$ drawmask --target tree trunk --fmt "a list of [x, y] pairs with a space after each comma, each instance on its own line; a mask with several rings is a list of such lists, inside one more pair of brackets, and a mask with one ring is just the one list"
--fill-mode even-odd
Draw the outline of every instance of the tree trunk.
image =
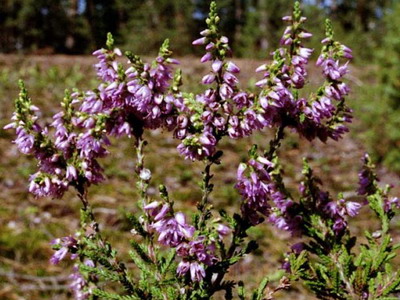
[[242, 26], [243, 11], [242, 2], [241, 0], [235, 0], [234, 5], [235, 3], [235, 26], [233, 38], [235, 42], [239, 42], [241, 38]]
[[257, 9], [258, 13], [259, 11], [259, 21], [260, 41], [260, 48], [262, 51], [266, 51], [269, 47], [268, 38], [267, 40], [268, 24], [268, 15], [266, 1], [269, 1], [267, 0], [259, 0], [258, 2]]
[[365, 31], [365, 32], [369, 30], [369, 15], [370, 17], [367, 1], [365, 0], [358, 0], [357, 3], [357, 12], [358, 16], [359, 16], [363, 31]]

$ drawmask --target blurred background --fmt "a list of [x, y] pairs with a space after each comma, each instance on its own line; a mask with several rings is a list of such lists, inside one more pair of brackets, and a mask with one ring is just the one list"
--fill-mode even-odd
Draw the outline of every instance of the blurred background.
[[[36, 199], [27, 193], [28, 176], [36, 170], [34, 159], [20, 155], [12, 142], [14, 133], [1, 129], [9, 122], [13, 109], [13, 101], [18, 95], [17, 80], [23, 78], [35, 104], [41, 108], [43, 122], [50, 123], [52, 115], [59, 110], [59, 102], [66, 88], [92, 89], [99, 85], [92, 66], [96, 61], [90, 54], [95, 50], [104, 46], [107, 32], [111, 32], [120, 48], [141, 55], [147, 61], [156, 54], [163, 40], [168, 37], [175, 57], [181, 61], [184, 77], [184, 91], [196, 92], [203, 88], [198, 84], [209, 67], [198, 62], [203, 49], [191, 46], [191, 41], [198, 38], [208, 11], [210, 0], [0, 0], [0, 299], [71, 299], [68, 289], [68, 278], [74, 262], [66, 261], [58, 266], [49, 265], [48, 260], [52, 253], [48, 242], [55, 238], [73, 234], [78, 225], [79, 200], [70, 192], [62, 200]], [[354, 50], [354, 58], [348, 78], [352, 91], [348, 102], [354, 110], [355, 120], [348, 135], [339, 143], [305, 142], [289, 132], [281, 153], [288, 186], [296, 191], [303, 157], [307, 157], [333, 197], [343, 191], [347, 198], [356, 198], [357, 173], [361, 165], [360, 159], [365, 151], [370, 152], [376, 162], [383, 183], [394, 184], [395, 194], [399, 195], [400, 153], [400, 0], [302, 0], [304, 15], [309, 18], [305, 28], [315, 35], [306, 45], [317, 48], [312, 58], [317, 59], [324, 30], [324, 20], [328, 17], [333, 21], [336, 38]], [[234, 53], [234, 60], [242, 69], [240, 77], [242, 87], [255, 90], [254, 83], [259, 79], [254, 72], [255, 68], [270, 59], [269, 53], [277, 47], [284, 28], [281, 17], [290, 13], [294, 0], [218, 0], [223, 34], [228, 36]], [[118, 139], [111, 148], [112, 155], [101, 162], [106, 169], [107, 181], [91, 190], [90, 197], [105, 234], [116, 246], [121, 256], [129, 261], [127, 242], [132, 237], [124, 214], [127, 210], [137, 212], [136, 201], [137, 197], [133, 176], [132, 140]], [[155, 176], [150, 192], [154, 194], [159, 183], [166, 184], [178, 208], [190, 213], [201, 194], [196, 182], [200, 179], [202, 164], [184, 161], [176, 152], [177, 143], [166, 133], [155, 131], [148, 135], [149, 145], [147, 163]], [[247, 274], [245, 282], [250, 287], [255, 287], [264, 274], [271, 274], [273, 285], [279, 274], [275, 272], [282, 262], [282, 254], [293, 241], [285, 234], [263, 224], [250, 232], [251, 237], [261, 240], [260, 250], [248, 257], [233, 269], [231, 279], [237, 279], [243, 274]], [[250, 145], [256, 143], [266, 146], [271, 134], [267, 131], [239, 141], [226, 140], [222, 145], [225, 152], [223, 163], [216, 171], [213, 201], [217, 209], [238, 207], [240, 198], [234, 188], [236, 166], [243, 160]], [[355, 235], [376, 225], [366, 211], [352, 223]], [[295, 285], [288, 294], [282, 293], [279, 299], [314, 299], [299, 285]], [[311, 89], [320, 83], [320, 72], [311, 61], [309, 69]], [[400, 219], [394, 219], [394, 229], [400, 238]]]
[[[203, 27], [204, 19], [208, 12], [209, 0], [38, 0], [2, 0], [0, 8], [0, 51], [6, 53], [25, 53], [50, 54], [55, 53], [86, 54], [103, 45], [107, 31], [113, 33], [120, 45], [125, 45], [138, 54], [147, 54], [154, 53], [164, 38], [169, 37], [177, 55], [185, 55], [195, 53], [190, 43]], [[303, 7], [310, 21], [307, 27], [319, 37], [322, 29], [320, 25], [327, 16], [334, 21], [338, 34], [347, 41], [352, 41], [358, 58], [371, 58], [375, 49], [381, 45], [388, 28], [385, 24], [385, 17], [394, 12], [394, 7], [398, 0], [303, 0]], [[218, 0], [218, 4], [222, 18], [222, 31], [229, 37], [238, 57], [264, 57], [266, 52], [271, 50], [276, 46], [281, 28], [281, 16], [289, 13], [294, 0]]]

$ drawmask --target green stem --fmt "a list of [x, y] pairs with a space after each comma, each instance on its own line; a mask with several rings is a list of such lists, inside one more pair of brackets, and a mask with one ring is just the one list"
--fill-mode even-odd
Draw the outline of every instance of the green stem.
[[211, 184], [211, 180], [213, 176], [211, 173], [211, 167], [214, 163], [213, 159], [209, 159], [206, 164], [205, 168], [203, 172], [203, 177], [201, 186], [203, 195], [201, 200], [198, 204], [197, 207], [200, 213], [199, 219], [197, 223], [197, 229], [200, 230], [204, 229], [206, 220], [210, 217], [211, 213], [210, 211], [209, 198], [208, 198], [213, 189], [213, 184]]
[[150, 225], [150, 220], [149, 216], [143, 208], [149, 203], [149, 197], [147, 191], [149, 184], [149, 180], [146, 180], [141, 177], [141, 173], [144, 169], [144, 148], [148, 143], [143, 139], [141, 135], [137, 136], [136, 143], [136, 154], [137, 160], [136, 165], [135, 172], [137, 176], [137, 186], [140, 194], [142, 214], [144, 217], [144, 222], [143, 226], [148, 233], [146, 237], [148, 255], [156, 266], [157, 264], [157, 260], [155, 252], [155, 248], [153, 238], [154, 240], [154, 235], [148, 232], [148, 228]]
[[342, 281], [345, 285], [345, 289], [351, 297], [351, 299], [360, 299], [354, 290], [353, 286], [352, 285], [346, 277], [345, 275], [344, 268], [342, 264], [339, 260], [338, 255], [340, 254], [336, 253], [330, 254], [333, 261], [336, 265], [338, 269], [340, 277]]
[[113, 251], [110, 244], [104, 240], [101, 234], [98, 222], [96, 220], [91, 207], [88, 200], [87, 195], [87, 185], [80, 185], [77, 189], [79, 198], [83, 204], [81, 220], [81, 228], [84, 234], [87, 235], [87, 228], [94, 230], [88, 234], [92, 235], [90, 237], [93, 241], [97, 242], [97, 245], [111, 257], [114, 257], [110, 262], [112, 266], [112, 270], [118, 274], [120, 278], [120, 281], [128, 293], [135, 294], [139, 296], [143, 296], [143, 292], [139, 289], [136, 288], [129, 277], [125, 264], [119, 261], [116, 257], [111, 255]]
[[[233, 235], [231, 244], [224, 259], [226, 261], [230, 260], [235, 254], [235, 251], [240, 244], [241, 239], [245, 234], [246, 231], [250, 228], [250, 224], [245, 223], [243, 224], [239, 224], [237, 228], [235, 228]], [[272, 160], [278, 149], [281, 145], [281, 142], [284, 137], [284, 130], [286, 126], [283, 123], [278, 129], [273, 140], [270, 141], [270, 146], [269, 150], [264, 152], [264, 154], [268, 160]], [[221, 270], [218, 274], [212, 286], [211, 291], [213, 293], [221, 289], [220, 285], [225, 275], [226, 270]]]
[[137, 175], [138, 179], [137, 183], [140, 194], [142, 210], [148, 203], [148, 197], [147, 193], [148, 181], [142, 179], [140, 175], [142, 171], [144, 168], [144, 148], [147, 143], [142, 137], [138, 137], [136, 143], [136, 154], [137, 160], [136, 165], [135, 172]]
[[284, 136], [284, 130], [286, 126], [285, 124], [282, 124], [278, 129], [275, 134], [275, 135], [274, 139], [270, 141], [270, 146], [268, 151], [265, 151], [264, 155], [265, 155], [268, 160], [272, 160], [280, 146], [281, 146], [281, 141], [283, 140]]

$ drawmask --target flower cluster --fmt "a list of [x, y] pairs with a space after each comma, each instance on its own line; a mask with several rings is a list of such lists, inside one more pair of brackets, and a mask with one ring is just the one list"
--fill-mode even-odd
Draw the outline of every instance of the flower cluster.
[[362, 157], [363, 166], [361, 170], [358, 175], [359, 177], [359, 183], [358, 194], [367, 197], [367, 202], [371, 201], [370, 197], [376, 194], [380, 194], [382, 198], [383, 202], [383, 210], [386, 214], [390, 215], [393, 211], [394, 208], [400, 208], [400, 199], [397, 197], [389, 197], [389, 193], [391, 186], [387, 186], [385, 190], [380, 189], [378, 184], [379, 180], [375, 172], [375, 167], [370, 158], [368, 154], [365, 154], [363, 158]]
[[363, 166], [361, 170], [358, 175], [359, 179], [359, 183], [358, 194], [361, 195], [367, 195], [374, 194], [376, 191], [376, 187], [375, 183], [377, 180], [376, 174], [373, 172], [374, 167], [368, 154], [365, 154], [363, 158], [362, 159]]
[[[84, 300], [89, 298], [92, 293], [92, 292], [88, 285], [89, 285], [87, 281], [79, 271], [78, 265], [75, 265], [73, 269], [74, 272], [68, 277], [71, 281], [71, 282], [69, 286], [73, 293], [76, 300]], [[88, 259], [84, 260], [84, 265], [91, 267], [95, 266], [92, 260]]]
[[12, 117], [12, 122], [4, 127], [4, 129], [8, 129], [15, 128], [17, 137], [14, 141], [21, 153], [26, 154], [33, 154], [36, 156], [40, 156], [42, 153], [35, 146], [35, 136], [41, 134], [43, 130], [41, 126], [37, 123], [39, 109], [33, 105], [31, 99], [27, 96], [27, 92], [24, 86], [23, 82], [19, 81], [20, 89], [19, 100], [15, 106], [15, 111]]
[[[213, 265], [217, 260], [215, 253], [215, 247], [214, 243], [208, 240], [205, 236], [196, 234], [194, 227], [186, 223], [186, 218], [184, 214], [179, 212], [174, 215], [171, 210], [170, 204], [163, 204], [157, 201], [154, 201], [145, 206], [144, 209], [151, 218], [152, 222], [149, 226], [149, 231], [154, 230], [159, 234], [158, 238], [158, 242], [164, 245], [172, 248], [176, 248], [178, 256], [182, 259], [178, 266], [177, 271], [178, 275], [183, 276], [189, 273], [192, 281], [200, 281], [206, 276], [205, 267]], [[218, 227], [220, 233], [227, 233], [226, 228]]]
[[326, 205], [325, 209], [333, 220], [334, 220], [333, 229], [336, 234], [341, 233], [347, 227], [347, 223], [345, 219], [346, 216], [353, 217], [357, 215], [362, 205], [359, 203], [351, 201], [347, 201], [342, 198], [337, 201], [331, 201]]
[[209, 17], [207, 23], [209, 27], [201, 32], [202, 37], [194, 41], [193, 45], [205, 45], [206, 54], [201, 59], [202, 63], [211, 62], [211, 72], [203, 77], [202, 81], [203, 85], [215, 85], [199, 95], [188, 94], [183, 96], [183, 103], [175, 136], [183, 142], [178, 146], [178, 151], [190, 160], [200, 160], [215, 154], [217, 142], [225, 135], [235, 139], [250, 135], [255, 130], [260, 129], [266, 126], [264, 118], [253, 110], [254, 96], [237, 88], [238, 80], [236, 76], [241, 70], [232, 62], [225, 59], [231, 55], [231, 50], [228, 44], [228, 38], [219, 34], [218, 29], [219, 18], [216, 12], [216, 6], [212, 4]]
[[271, 182], [271, 176], [267, 170], [267, 168], [272, 168], [272, 163], [263, 157], [259, 156], [259, 157], [250, 159], [247, 164], [243, 163], [239, 165], [237, 173], [237, 182], [235, 186], [243, 198], [244, 202], [242, 206], [242, 213], [254, 224], [258, 224], [263, 220], [259, 218], [258, 212], [265, 216], [269, 215], [271, 206], [269, 202], [270, 196], [273, 189], [273, 185]]
[[300, 184], [301, 200], [303, 215], [307, 215], [313, 212], [318, 213], [331, 228], [336, 235], [342, 235], [347, 229], [347, 217], [353, 217], [357, 215], [362, 206], [359, 202], [348, 201], [344, 199], [342, 195], [339, 195], [339, 200], [337, 201], [332, 200], [328, 192], [321, 190], [319, 186], [322, 184], [321, 180], [313, 175], [313, 171], [305, 160], [304, 162], [304, 166], [303, 173], [306, 179]]
[[353, 217], [357, 215], [362, 205], [356, 202], [344, 200], [342, 195], [338, 201], [333, 201], [327, 192], [320, 190], [319, 186], [321, 183], [319, 179], [314, 176], [311, 169], [305, 161], [304, 172], [306, 178], [300, 185], [301, 198], [299, 203], [292, 200], [284, 186], [279, 180], [278, 171], [276, 165], [263, 156], [257, 155], [254, 147], [250, 153], [250, 160], [246, 163], [241, 163], [238, 169], [236, 186], [243, 199], [242, 208], [242, 214], [245, 219], [249, 220], [251, 224], [256, 225], [263, 221], [260, 214], [269, 219], [267, 220], [278, 228], [288, 231], [296, 235], [302, 234], [307, 223], [310, 213], [317, 213], [325, 218], [325, 220], [332, 220], [332, 229], [338, 235], [344, 232], [347, 227], [347, 217]]
[[307, 79], [306, 67], [313, 50], [303, 46], [302, 40], [313, 36], [302, 27], [307, 18], [302, 17], [298, 4], [296, 5], [292, 16], [283, 17], [283, 21], [291, 23], [286, 29], [281, 40], [282, 47], [273, 53], [273, 62], [269, 65], [262, 65], [255, 71], [264, 72], [264, 78], [255, 84], [263, 89], [257, 102], [260, 110], [265, 119], [273, 126], [288, 126], [293, 128], [301, 135], [311, 140], [317, 137], [324, 142], [329, 138], [336, 140], [347, 130], [344, 123], [351, 121], [351, 111], [344, 105], [344, 96], [348, 94], [349, 88], [340, 80], [347, 72], [347, 64], [339, 66], [339, 58], [351, 59], [351, 50], [338, 42], [334, 41], [331, 25], [327, 22], [327, 37], [322, 41], [324, 47], [316, 65], [323, 67], [323, 71], [326, 81], [316, 94], [311, 94], [308, 99], [299, 97], [299, 90], [303, 88]]
[[101, 182], [104, 178], [103, 171], [97, 159], [108, 155], [107, 147], [110, 143], [107, 135], [131, 135], [140, 136], [145, 128], [157, 128], [164, 125], [169, 129], [174, 128], [176, 123], [175, 97], [171, 89], [172, 73], [171, 65], [179, 62], [169, 57], [171, 53], [168, 49], [168, 39], [160, 49], [160, 53], [152, 65], [142, 62], [137, 56], [127, 53], [131, 67], [125, 70], [122, 64], [116, 59], [123, 55], [120, 50], [113, 47], [113, 40], [110, 34], [107, 41], [108, 49], [100, 49], [93, 53], [100, 60], [95, 66], [98, 76], [102, 81], [96, 90], [84, 92], [75, 92], [71, 95], [67, 92], [62, 102], [63, 110], [55, 114], [51, 126], [54, 130], [54, 142], [52, 142], [51, 133], [48, 127], [42, 128], [38, 122], [38, 108], [33, 105], [22, 83], [20, 96], [16, 101], [16, 111], [13, 117], [13, 122], [4, 128], [15, 128], [17, 133], [16, 143], [20, 151], [25, 154], [32, 154], [39, 160], [39, 171], [31, 176], [29, 190], [37, 196], [48, 196], [58, 198], [62, 196], [69, 186], [81, 187], [85, 184], [95, 184]]
[[[78, 102], [67, 91], [62, 103], [63, 110], [54, 115], [51, 126], [54, 130], [54, 143], [48, 127], [42, 128], [37, 121], [38, 109], [32, 105], [25, 88], [21, 82], [21, 92], [16, 102], [16, 111], [13, 118], [14, 122], [4, 128], [16, 128], [18, 136], [15, 142], [22, 153], [34, 155], [38, 161], [39, 171], [30, 176], [29, 191], [39, 197], [47, 196], [61, 198], [70, 185], [77, 187], [85, 182], [92, 183], [98, 183], [103, 179], [102, 170], [97, 161], [97, 157], [102, 157], [108, 153], [104, 147], [109, 142], [94, 118], [87, 118], [84, 122], [80, 119], [73, 105]], [[82, 124], [89, 128], [87, 131], [78, 131]]]
[[4, 127], [7, 129], [14, 128], [17, 134], [17, 138], [14, 142], [22, 153], [32, 155], [38, 160], [39, 171], [30, 176], [29, 191], [40, 197], [44, 196], [61, 197], [68, 187], [69, 183], [65, 175], [65, 161], [63, 157], [57, 150], [56, 146], [49, 137], [49, 128], [43, 127], [38, 123], [39, 109], [33, 105], [31, 100], [28, 96], [27, 91], [22, 81], [20, 81], [20, 93], [18, 98], [15, 102], [16, 109], [12, 118], [13, 122]]
[[108, 49], [101, 49], [92, 53], [100, 60], [96, 67], [99, 78], [103, 81], [95, 92], [89, 92], [83, 96], [83, 103], [80, 111], [91, 114], [106, 114], [109, 118], [106, 125], [107, 133], [118, 136], [125, 134], [130, 135], [136, 131], [142, 131], [141, 126], [154, 129], [164, 125], [171, 129], [175, 126], [174, 111], [174, 95], [169, 89], [173, 77], [171, 65], [179, 63], [170, 57], [172, 53], [168, 48], [169, 44], [167, 39], [161, 47], [159, 55], [152, 64], [144, 63], [139, 57], [128, 52], [126, 54], [130, 66], [127, 70], [117, 59], [123, 55], [118, 48], [114, 49], [112, 36], [109, 34], [107, 44]]
[[275, 170], [275, 165], [265, 157], [257, 155], [254, 147], [250, 153], [251, 159], [246, 163], [241, 163], [238, 167], [236, 188], [242, 196], [243, 202], [241, 209], [242, 215], [254, 225], [258, 224], [264, 220], [260, 218], [260, 214], [268, 218], [269, 221], [279, 228], [296, 233], [298, 224], [301, 219], [294, 212], [295, 203], [284, 194], [279, 188], [276, 182], [273, 174]]
[[212, 243], [208, 244], [205, 236], [200, 236], [187, 243], [180, 244], [177, 248], [177, 252], [178, 256], [182, 259], [177, 268], [177, 272], [180, 276], [184, 276], [189, 272], [192, 281], [201, 281], [206, 277], [205, 266], [211, 266], [215, 264], [218, 260], [215, 255], [215, 245]]
[[178, 147], [179, 152], [192, 160], [200, 160], [215, 153], [218, 141], [226, 134], [233, 139], [251, 135], [253, 131], [269, 127], [292, 127], [309, 140], [319, 137], [323, 142], [330, 138], [337, 140], [348, 128], [343, 124], [351, 121], [351, 111], [345, 106], [344, 98], [350, 90], [341, 79], [347, 72], [347, 64], [339, 65], [339, 58], [351, 59], [351, 50], [333, 39], [333, 34], [329, 23], [327, 23], [327, 37], [321, 42], [325, 45], [316, 65], [322, 66], [326, 81], [316, 94], [311, 94], [308, 99], [299, 97], [299, 90], [303, 88], [307, 80], [307, 72], [306, 67], [313, 50], [304, 46], [302, 40], [313, 36], [302, 27], [307, 18], [302, 17], [300, 9], [297, 4], [292, 16], [282, 18], [290, 24], [286, 29], [281, 40], [282, 47], [273, 53], [273, 62], [269, 65], [265, 64], [257, 68], [256, 72], [264, 72], [264, 78], [255, 84], [263, 89], [258, 96], [237, 89], [238, 80], [235, 74], [241, 70], [233, 63], [224, 59], [231, 54], [227, 38], [219, 34], [217, 26], [219, 21], [215, 6], [211, 6], [210, 16], [207, 20], [208, 28], [201, 32], [202, 37], [194, 41], [193, 45], [205, 45], [206, 54], [201, 58], [201, 62], [211, 62], [211, 72], [203, 77], [202, 83], [206, 85], [215, 84], [215, 88], [210, 88], [200, 95], [184, 94], [179, 102], [179, 115], [175, 137], [183, 141]]
[[78, 255], [77, 253], [78, 247], [78, 242], [75, 238], [71, 236], [70, 236], [65, 237], [56, 239], [51, 243], [54, 249], [58, 249], [57, 250], [53, 255], [49, 261], [53, 264], [57, 264], [66, 257], [66, 256], [69, 252], [71, 255], [71, 259], [75, 259]]
[[[345, 124], [352, 121], [351, 109], [345, 106], [344, 97], [349, 93], [350, 89], [343, 81], [343, 76], [348, 73], [348, 61], [344, 64], [340, 66], [340, 60], [345, 59], [349, 60], [353, 58], [351, 49], [334, 40], [333, 35], [333, 31], [331, 23], [327, 20], [326, 27], [326, 38], [321, 42], [324, 46], [320, 55], [317, 61], [317, 66], [321, 66], [326, 80], [319, 92], [316, 99], [312, 104], [308, 113], [316, 123], [321, 123], [323, 118], [327, 119], [324, 130], [316, 134], [322, 141], [328, 137], [337, 140], [348, 130]], [[332, 104], [336, 101], [336, 105]]]

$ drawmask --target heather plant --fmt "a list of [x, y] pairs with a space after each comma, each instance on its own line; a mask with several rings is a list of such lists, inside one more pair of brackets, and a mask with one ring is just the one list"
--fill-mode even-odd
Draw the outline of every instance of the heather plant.
[[[346, 97], [350, 91], [344, 79], [352, 54], [351, 50], [335, 40], [331, 23], [326, 21], [326, 34], [316, 65], [321, 68], [322, 85], [309, 95], [302, 90], [307, 83], [307, 67], [314, 50], [305, 46], [305, 41], [312, 36], [305, 28], [306, 18], [302, 16], [299, 3], [295, 4], [292, 15], [282, 18], [288, 25], [280, 42], [281, 47], [272, 53], [272, 61], [256, 69], [264, 75], [256, 84], [259, 89], [253, 94], [239, 87], [237, 75], [240, 70], [231, 59], [232, 52], [228, 39], [220, 34], [216, 4], [212, 1], [206, 28], [192, 44], [206, 48], [201, 62], [210, 65], [210, 71], [203, 78], [204, 91], [196, 94], [184, 91], [181, 71], [172, 69], [179, 62], [172, 58], [168, 40], [163, 43], [156, 59], [151, 63], [145, 63], [136, 55], [115, 48], [112, 36], [108, 35], [106, 48], [95, 51], [98, 62], [95, 66], [100, 83], [95, 90], [66, 92], [61, 104], [62, 110], [53, 117], [53, 122], [48, 126], [41, 124], [38, 109], [32, 102], [22, 81], [11, 124], [5, 127], [16, 129], [15, 143], [22, 153], [34, 156], [38, 162], [38, 171], [30, 177], [29, 191], [38, 197], [61, 198], [68, 189], [74, 189], [82, 203], [79, 231], [52, 241], [54, 253], [49, 262], [55, 264], [68, 257], [76, 263], [70, 281], [76, 299], [211, 299], [221, 290], [227, 299], [273, 299], [278, 291], [288, 289], [293, 281], [302, 281], [319, 299], [397, 299], [400, 291], [400, 275], [393, 262], [399, 245], [394, 244], [390, 229], [390, 222], [400, 205], [398, 198], [389, 196], [390, 187], [380, 187], [368, 154], [363, 158], [358, 201], [351, 201], [342, 194], [333, 197], [325, 190], [305, 159], [299, 192], [291, 191], [285, 185], [284, 168], [279, 159], [279, 149], [287, 131], [295, 132], [305, 140], [339, 141], [348, 130], [347, 125], [351, 120], [351, 109], [346, 106]], [[105, 179], [101, 158], [109, 155], [110, 136], [117, 137], [126, 136], [131, 137], [136, 156], [135, 174], [140, 214], [126, 213], [134, 236], [127, 243], [130, 248], [129, 254], [136, 267], [130, 269], [102, 233], [88, 198], [88, 190], [94, 184], [101, 184]], [[165, 185], [160, 185], [158, 197], [148, 192], [153, 173], [146, 166], [146, 132], [162, 127], [180, 141], [177, 150], [185, 159], [201, 162], [204, 166], [200, 186], [202, 195], [191, 218], [176, 209]], [[257, 241], [248, 238], [248, 230], [264, 223], [291, 233], [295, 242], [283, 256], [285, 260], [281, 268], [286, 271], [276, 287], [268, 286], [268, 278], [263, 279], [256, 291], [247, 290], [243, 281], [229, 280], [230, 267], [258, 248]], [[224, 139], [239, 139], [265, 129], [275, 133], [268, 145], [250, 145], [247, 159], [238, 166], [235, 188], [240, 196], [235, 213], [231, 214], [224, 210], [215, 211], [211, 195], [213, 191], [213, 167], [221, 163], [220, 142]], [[349, 219], [356, 217], [364, 205], [377, 215], [381, 227], [376, 232], [365, 232], [365, 241], [358, 243], [349, 228]], [[121, 60], [122, 56], [129, 60], [126, 65]]]

